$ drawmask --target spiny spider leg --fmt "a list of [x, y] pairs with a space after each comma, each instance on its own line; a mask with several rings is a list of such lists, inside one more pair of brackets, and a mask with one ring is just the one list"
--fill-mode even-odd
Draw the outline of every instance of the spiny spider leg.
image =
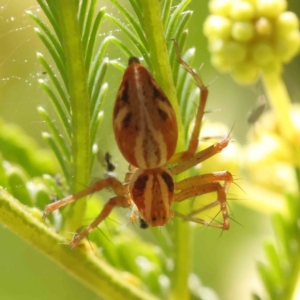
[[171, 170], [172, 174], [176, 175], [185, 171], [208, 159], [209, 158], [220, 152], [225, 148], [226, 148], [229, 143], [229, 136], [227, 136], [227, 137], [218, 142], [203, 150], [195, 154], [194, 156], [187, 160], [179, 162], [178, 164], [171, 168]]
[[[173, 155], [169, 163], [178, 163], [170, 169], [174, 176], [183, 172], [206, 160], [211, 157], [220, 152], [229, 144], [229, 135], [225, 138], [211, 146], [195, 154], [198, 146], [200, 130], [208, 95], [208, 89], [203, 83], [199, 75], [181, 58], [178, 44], [174, 39], [174, 45], [178, 62], [182, 65], [184, 69], [192, 75], [201, 92], [199, 105], [196, 113], [194, 126], [188, 148], [185, 152]], [[192, 197], [196, 195], [200, 195], [212, 192], [216, 192], [218, 196], [216, 201], [213, 203], [204, 207], [203, 210], [219, 204], [224, 220], [223, 224], [218, 224], [199, 219], [188, 215], [184, 216], [178, 213], [174, 213], [186, 220], [192, 221], [206, 225], [225, 229], [229, 229], [229, 220], [226, 205], [226, 194], [232, 181], [233, 181], [232, 176], [228, 171], [214, 173], [195, 176], [181, 181], [175, 184], [175, 190], [180, 190], [180, 192], [174, 195], [174, 202], [179, 202]], [[224, 185], [219, 184], [224, 180]]]
[[105, 204], [105, 205], [101, 212], [91, 224], [86, 227], [83, 231], [78, 234], [70, 241], [69, 246], [74, 247], [84, 238], [95, 228], [109, 215], [113, 208], [117, 206], [120, 207], [126, 208], [130, 207], [133, 203], [130, 197], [130, 196], [116, 196], [112, 198]]
[[188, 216], [175, 211], [174, 212], [174, 216], [176, 216], [182, 218], [183, 220], [192, 222], [204, 225], [208, 227], [222, 228], [223, 230], [223, 224], [216, 223], [212, 223], [211, 221], [204, 220], [199, 218], [193, 217]]
[[[188, 188], [192, 188], [192, 187], [204, 184], [215, 182], [225, 181], [227, 184], [225, 185], [229, 187], [230, 184], [233, 180], [232, 175], [227, 171], [218, 171], [220, 172], [215, 172], [207, 174], [198, 175], [184, 179], [183, 180], [176, 183], [175, 184], [175, 190], [182, 190]], [[225, 192], [227, 192], [227, 189], [225, 189]]]
[[[226, 205], [226, 194], [230, 185], [233, 181], [232, 175], [227, 171], [222, 171], [195, 176], [185, 179], [175, 184], [175, 190], [181, 190], [179, 193], [175, 194], [174, 202], [178, 202], [192, 197], [216, 191], [218, 196], [216, 201], [210, 205], [203, 207], [204, 210], [216, 205], [219, 203], [224, 221], [222, 225], [214, 223], [210, 223], [210, 226], [215, 227], [219, 227], [228, 230], [229, 228], [229, 223]], [[175, 175], [185, 171], [205, 160], [218, 153], [228, 145], [229, 141], [229, 136], [219, 142], [197, 153], [191, 158], [189, 160], [180, 162], [177, 166], [171, 168], [171, 172]], [[188, 215], [183, 219], [207, 225], [205, 221], [193, 217]], [[224, 185], [220, 185], [220, 181], [224, 181]]]
[[111, 187], [116, 194], [118, 195], [122, 195], [126, 192], [123, 190], [128, 188], [124, 187], [120, 181], [113, 177], [109, 177], [104, 179], [103, 179], [96, 182], [92, 185], [84, 190], [64, 198], [59, 201], [50, 204], [45, 207], [44, 212], [44, 216], [42, 217], [46, 217], [49, 213], [66, 205], [74, 202], [83, 197], [93, 193], [101, 190], [107, 187]]
[[76, 234], [69, 244], [72, 247], [74, 247], [95, 228], [99, 225], [99, 223], [105, 219], [110, 213], [113, 208], [117, 206], [125, 208], [129, 207], [134, 203], [128, 194], [128, 187], [123, 185], [120, 181], [113, 177], [109, 177], [104, 179], [103, 179], [96, 182], [91, 186], [84, 190], [77, 193], [73, 195], [68, 196], [61, 200], [46, 206], [44, 212], [44, 218], [49, 213], [70, 203], [72, 203], [83, 197], [93, 193], [101, 190], [107, 187], [111, 187], [117, 195], [109, 200], [105, 205], [103, 209], [96, 219], [84, 230], [80, 233]]
[[195, 81], [201, 92], [200, 97], [200, 102], [196, 114], [195, 118], [195, 122], [191, 137], [188, 148], [185, 152], [175, 154], [171, 159], [170, 163], [177, 162], [183, 160], [192, 156], [196, 151], [198, 146], [200, 130], [202, 121], [207, 100], [208, 94], [208, 90], [197, 73], [181, 58], [178, 42], [175, 40], [173, 40], [176, 54], [178, 62], [182, 65], [184, 69], [192, 75]]
[[[214, 227], [222, 228], [226, 230], [228, 230], [230, 226], [226, 204], [226, 193], [223, 186], [218, 182], [213, 182], [211, 183], [207, 183], [196, 186], [189, 187], [184, 189], [175, 195], [174, 200], [174, 202], [179, 202], [197, 195], [197, 196], [213, 192], [216, 192], [218, 196], [218, 201], [220, 204], [220, 209], [222, 213], [223, 219], [224, 220], [223, 224], [213, 223], [209, 222], [209, 226]], [[195, 221], [196, 218], [185, 216], [184, 220], [185, 219], [191, 221]]]

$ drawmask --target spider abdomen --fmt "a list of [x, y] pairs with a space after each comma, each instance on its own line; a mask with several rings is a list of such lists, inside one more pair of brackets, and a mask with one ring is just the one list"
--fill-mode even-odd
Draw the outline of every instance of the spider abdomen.
[[115, 136], [119, 149], [126, 160], [131, 164], [139, 168], [146, 169], [152, 169], [157, 168], [165, 164], [171, 157], [174, 154], [177, 142], [178, 132], [176, 118], [174, 111], [167, 97], [147, 69], [141, 65], [137, 58], [131, 57], [129, 60], [129, 64], [123, 76], [115, 104], [113, 119], [113, 125]]
[[173, 212], [171, 208], [171, 204], [174, 196], [174, 183], [171, 172], [166, 168], [160, 168], [156, 169], [146, 170], [139, 169], [136, 171], [131, 180], [129, 186], [131, 196], [140, 213], [142, 218], [151, 226], [162, 226], [168, 222], [173, 215]]

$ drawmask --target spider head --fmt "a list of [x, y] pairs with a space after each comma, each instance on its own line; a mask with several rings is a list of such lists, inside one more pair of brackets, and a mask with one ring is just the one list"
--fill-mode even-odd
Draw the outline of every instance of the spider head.
[[149, 170], [137, 169], [130, 182], [129, 187], [131, 196], [139, 211], [141, 216], [148, 225], [153, 226], [162, 226], [168, 222], [173, 215], [171, 207], [174, 195], [174, 181], [171, 172], [167, 168], [161, 167], [163, 168], [151, 169]]

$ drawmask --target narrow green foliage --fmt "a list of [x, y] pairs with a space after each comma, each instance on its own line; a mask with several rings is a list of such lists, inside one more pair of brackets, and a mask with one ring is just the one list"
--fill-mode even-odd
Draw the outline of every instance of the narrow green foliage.
[[0, 152], [2, 156], [3, 160], [9, 161], [12, 164], [21, 166], [30, 176], [40, 176], [45, 173], [54, 174], [57, 167], [54, 157], [47, 151], [40, 150], [34, 140], [26, 135], [21, 128], [13, 125], [9, 125], [5, 124], [1, 119], [0, 122], [0, 140], [5, 142], [0, 143]]
[[[189, 21], [192, 16], [193, 12], [191, 11], [187, 11], [182, 14], [181, 20], [180, 20], [174, 36], [178, 42], [179, 42], [184, 31]], [[169, 44], [170, 59], [170, 63], [172, 67], [172, 70], [177, 67], [178, 70], [179, 65], [176, 61], [176, 55], [174, 47], [171, 47], [172, 44]], [[179, 44], [181, 50], [184, 49], [184, 44], [180, 43]]]
[[115, 36], [110, 36], [109, 39], [109, 41], [116, 45], [116, 46], [122, 50], [122, 52], [127, 56], [125, 57], [130, 57], [132, 54], [128, 47], [120, 40], [119, 39], [114, 37]]
[[[190, 76], [188, 76], [187, 72], [181, 68], [179, 71], [176, 83], [178, 87], [178, 96], [179, 102], [182, 106], [184, 103], [182, 102], [186, 102], [184, 98], [186, 98], [184, 97], [189, 94], [185, 93], [188, 92], [183, 88], [187, 85], [189, 86], [192, 80]], [[195, 50], [194, 49], [190, 49], [186, 51], [187, 52], [183, 55], [183, 59], [189, 64], [191, 64], [195, 54]]]
[[129, 13], [127, 9], [116, 0], [111, 0], [111, 1], [119, 10], [126, 19], [127, 21], [131, 26], [134, 32], [134, 33], [138, 38], [142, 44], [146, 51], [146, 53], [149, 52], [149, 48], [148, 43], [146, 39], [145, 35], [142, 29], [141, 24], [134, 18], [132, 14]]
[[56, 37], [51, 31], [50, 29], [44, 21], [31, 11], [27, 11], [28, 16], [38, 25], [43, 32], [46, 37], [48, 38], [50, 43], [52, 43], [57, 52], [59, 56], [61, 61], [63, 61], [63, 50], [60, 43], [59, 42]]
[[61, 31], [59, 29], [58, 25], [57, 20], [54, 15], [57, 13], [55, 13], [56, 9], [54, 7], [53, 9], [52, 1], [49, 1], [49, 4], [47, 1], [43, 0], [37, 0], [38, 3], [45, 14], [47, 18], [50, 22], [54, 30], [56, 35], [60, 41], [60, 43], [62, 39], [61, 35]]
[[57, 50], [54, 45], [55, 44], [52, 44], [48, 37], [43, 33], [40, 29], [36, 28], [35, 31], [39, 37], [42, 41], [45, 46], [49, 51], [50, 54], [56, 65], [63, 80], [66, 87], [68, 86], [67, 81], [66, 66], [65, 66], [63, 58], [61, 58]]
[[42, 178], [46, 185], [49, 189], [50, 190], [50, 194], [54, 195], [59, 199], [63, 198], [62, 187], [64, 185], [59, 177], [55, 178], [49, 175], [45, 174], [42, 177]]
[[[99, 98], [100, 90], [103, 84], [104, 78], [108, 68], [109, 64], [110, 63], [106, 60], [104, 60], [100, 68], [97, 72], [95, 78], [95, 83], [93, 86], [92, 92], [91, 95], [91, 110], [90, 108], [91, 115], [97, 113], [95, 110], [97, 105], [99, 107], [100, 104], [96, 105]], [[93, 125], [93, 123], [90, 124]]]
[[132, 30], [127, 28], [123, 23], [113, 16], [111, 15], [106, 14], [106, 18], [114, 24], [120, 29], [121, 29], [123, 33], [127, 35], [130, 40], [132, 41], [133, 45], [137, 48], [151, 70], [151, 62], [147, 54], [147, 50], [145, 46], [141, 41], [138, 36], [136, 36]]
[[70, 107], [69, 102], [67, 98], [67, 93], [63, 88], [56, 75], [54, 71], [41, 53], [37, 53], [37, 57], [39, 61], [42, 65], [46, 72], [48, 77], [51, 81], [52, 83], [55, 87], [57, 92], [58, 92], [59, 96], [61, 99], [64, 106], [64, 107], [68, 113], [69, 116], [67, 117], [70, 117]]
[[6, 171], [4, 167], [4, 162], [3, 157], [1, 151], [0, 154], [0, 186], [4, 187], [8, 187], [9, 185], [7, 176]]
[[91, 117], [91, 138], [93, 145], [95, 142], [95, 140], [97, 131], [96, 131], [99, 126], [99, 124], [97, 124], [101, 118], [99, 117], [103, 115], [101, 111], [101, 110], [103, 103], [108, 91], [108, 86], [107, 84], [103, 84], [100, 91], [99, 92], [95, 101], [94, 110]]
[[164, 0], [162, 11], [162, 18], [165, 30], [167, 27], [167, 25], [170, 19], [171, 6], [172, 6], [173, 1], [171, 0], [166, 0], [165, 2]]
[[63, 155], [68, 162], [70, 163], [71, 157], [70, 158], [70, 153], [67, 145], [65, 139], [63, 139], [58, 129], [54, 124], [49, 115], [41, 106], [40, 108], [39, 106], [38, 111], [41, 117], [47, 125], [53, 137], [56, 144], [58, 145], [61, 155]]
[[190, 0], [186, 0], [181, 2], [180, 2], [178, 6], [176, 7], [175, 11], [171, 14], [166, 31], [166, 39], [167, 41], [173, 39], [171, 38], [176, 38], [176, 36], [174, 36], [176, 30], [177, 30], [179, 22], [180, 22], [180, 16], [183, 12], [184, 10], [190, 2]]
[[67, 163], [65, 155], [64, 157], [59, 147], [56, 143], [53, 137], [48, 133], [43, 132], [43, 138], [45, 139], [49, 146], [52, 150], [56, 156], [56, 157], [59, 162], [61, 168], [67, 181], [69, 182], [71, 178], [70, 170], [69, 169], [68, 170]]
[[[36, 31], [49, 52], [58, 72], [42, 54], [38, 53], [38, 58], [50, 80], [51, 86], [44, 80], [40, 80], [40, 84], [48, 95], [60, 119], [60, 123], [53, 124], [49, 113], [43, 108], [38, 109], [49, 129], [49, 134], [44, 135], [54, 152], [67, 179], [68, 184], [74, 190], [80, 189], [88, 184], [92, 163], [90, 155], [100, 123], [97, 117], [102, 106], [106, 93], [100, 88], [104, 83], [105, 74], [109, 64], [103, 60], [109, 39], [104, 39], [100, 44], [95, 55], [95, 49], [96, 41], [105, 12], [104, 7], [96, 13], [97, 1], [83, 1], [80, 5], [75, 3], [64, 3], [61, 8], [53, 1], [39, 1], [39, 4], [50, 22], [52, 29], [37, 15], [29, 11], [27, 12], [30, 17], [39, 27]], [[74, 19], [71, 19], [70, 9], [72, 6], [75, 10]], [[68, 7], [68, 15], [63, 16], [65, 6]], [[70, 22], [66, 27], [63, 22]], [[81, 69], [74, 70], [78, 65]], [[68, 143], [72, 141], [72, 146]]]
[[101, 8], [103, 9], [100, 9], [95, 19], [93, 26], [92, 31], [88, 39], [86, 54], [86, 66], [89, 70], [90, 65], [91, 67], [91, 62], [93, 58], [93, 56], [94, 48], [97, 36], [98, 33], [105, 14], [105, 8]]
[[56, 95], [51, 87], [47, 84], [45, 80], [41, 79], [39, 79], [39, 83], [46, 93], [50, 99], [62, 123], [65, 133], [68, 137], [70, 140], [71, 136], [71, 126], [69, 122], [68, 117], [66, 113], [61, 104], [60, 100]]
[[90, 1], [83, 1], [79, 7], [79, 15], [78, 22], [81, 30], [83, 33], [85, 26], [86, 28], [85, 24], [87, 17], [87, 12]]
[[92, 94], [94, 85], [96, 81], [96, 77], [98, 73], [99, 75], [99, 70], [103, 61], [104, 61], [104, 57], [109, 43], [110, 38], [105, 38], [100, 45], [94, 59], [95, 63], [92, 65], [89, 74], [88, 85], [89, 93]]
[[[91, 3], [90, 4], [88, 11], [86, 14], [86, 19], [83, 30], [82, 31], [83, 33], [82, 38], [82, 42], [85, 52], [86, 52], [88, 45], [88, 43], [90, 36], [91, 31], [93, 24], [95, 10], [96, 8], [97, 0], [92, 0], [90, 1], [85, 1], [87, 2]], [[82, 6], [84, 5], [82, 2]]]
[[26, 184], [29, 180], [28, 176], [26, 175], [24, 171], [19, 168], [15, 167], [11, 167], [8, 171], [7, 174], [8, 182], [10, 187], [10, 191], [13, 196], [19, 199], [21, 199], [23, 204], [32, 207], [34, 203], [29, 191], [27, 188]]
[[126, 68], [126, 65], [116, 60], [111, 60], [110, 63], [111, 65], [115, 67], [115, 68], [119, 70], [120, 70], [123, 74]]
[[143, 28], [144, 28], [144, 21], [143, 16], [141, 12], [141, 5], [140, 1], [136, 0], [129, 0], [130, 4], [132, 7], [138, 20], [139, 25]]
[[289, 216], [283, 217], [275, 214], [273, 221], [277, 239], [277, 243], [276, 247], [269, 243], [265, 246], [266, 255], [268, 260], [268, 266], [259, 264], [259, 271], [270, 298], [275, 300], [292, 299], [298, 299], [299, 293], [298, 281], [300, 277], [300, 229], [298, 225], [298, 221], [300, 217], [300, 206], [299, 199], [296, 197], [291, 195], [286, 197]]

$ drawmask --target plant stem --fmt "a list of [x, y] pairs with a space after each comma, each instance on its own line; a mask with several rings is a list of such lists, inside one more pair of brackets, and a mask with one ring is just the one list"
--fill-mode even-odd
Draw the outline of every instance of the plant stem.
[[[85, 65], [83, 46], [81, 40], [81, 32], [77, 15], [77, 8], [75, 0], [53, 0], [57, 9], [58, 15], [59, 25], [62, 35], [63, 48], [66, 60], [68, 81], [68, 88], [70, 97], [71, 113], [72, 123], [71, 121], [72, 131], [72, 155], [73, 161], [72, 180], [72, 184], [71, 188], [73, 193], [81, 190], [88, 185], [90, 173], [90, 136], [89, 132], [90, 126], [90, 105], [87, 81], [87, 72]], [[75, 230], [82, 225], [81, 221], [85, 211], [85, 201], [81, 200], [73, 206], [67, 220], [67, 227]]]
[[286, 299], [300, 299], [299, 296], [300, 298], [300, 257], [299, 255], [296, 264], [297, 265], [294, 265], [295, 270], [292, 275], [290, 279], [289, 277], [288, 284], [288, 288], [286, 296], [285, 294]]
[[[176, 95], [176, 91], [173, 80], [166, 43], [164, 35], [164, 30], [161, 13], [161, 2], [158, 0], [143, 0], [141, 3], [143, 14], [145, 31], [149, 45], [150, 53], [154, 74], [156, 79], [168, 97], [172, 104], [176, 114], [178, 125], [179, 137], [177, 147], [177, 151], [184, 151], [184, 136], [180, 110]], [[184, 222], [178, 218], [175, 218], [172, 226], [174, 248], [174, 270], [171, 279], [171, 294], [169, 299], [189, 299], [189, 291], [187, 283], [192, 264], [191, 259], [191, 248], [192, 248], [190, 227], [188, 222]], [[182, 203], [180, 207], [184, 212], [187, 209], [188, 203]]]
[[39, 220], [36, 216], [41, 217], [41, 213], [37, 210], [31, 210], [24, 206], [5, 191], [1, 189], [0, 194], [0, 223], [5, 225], [12, 231], [49, 257], [62, 267], [81, 282], [87, 286], [104, 299], [138, 299], [153, 300], [157, 299], [130, 283], [123, 277], [122, 273], [117, 271], [98, 257], [92, 252], [78, 246], [74, 249], [70, 249], [69, 245], [64, 245], [65, 239], [56, 233]]
[[290, 107], [291, 103], [285, 84], [282, 79], [280, 74], [270, 73], [263, 73], [263, 77], [262, 75], [264, 85], [270, 104], [276, 115], [278, 122], [281, 135], [289, 142], [294, 143], [295, 136], [294, 131], [294, 127], [291, 120], [290, 111]]
[[153, 69], [154, 76], [157, 81], [162, 89], [168, 97], [175, 111], [178, 123], [179, 137], [182, 137], [179, 141], [180, 146], [183, 147], [184, 145], [182, 131], [181, 117], [180, 110], [177, 99], [175, 86], [173, 81], [172, 72], [169, 61], [169, 56], [164, 35], [164, 29], [162, 21], [161, 10], [161, 4], [159, 0], [147, 0], [141, 1], [142, 11], [143, 9], [144, 25], [145, 33], [147, 37], [148, 42], [150, 51], [150, 55]]

